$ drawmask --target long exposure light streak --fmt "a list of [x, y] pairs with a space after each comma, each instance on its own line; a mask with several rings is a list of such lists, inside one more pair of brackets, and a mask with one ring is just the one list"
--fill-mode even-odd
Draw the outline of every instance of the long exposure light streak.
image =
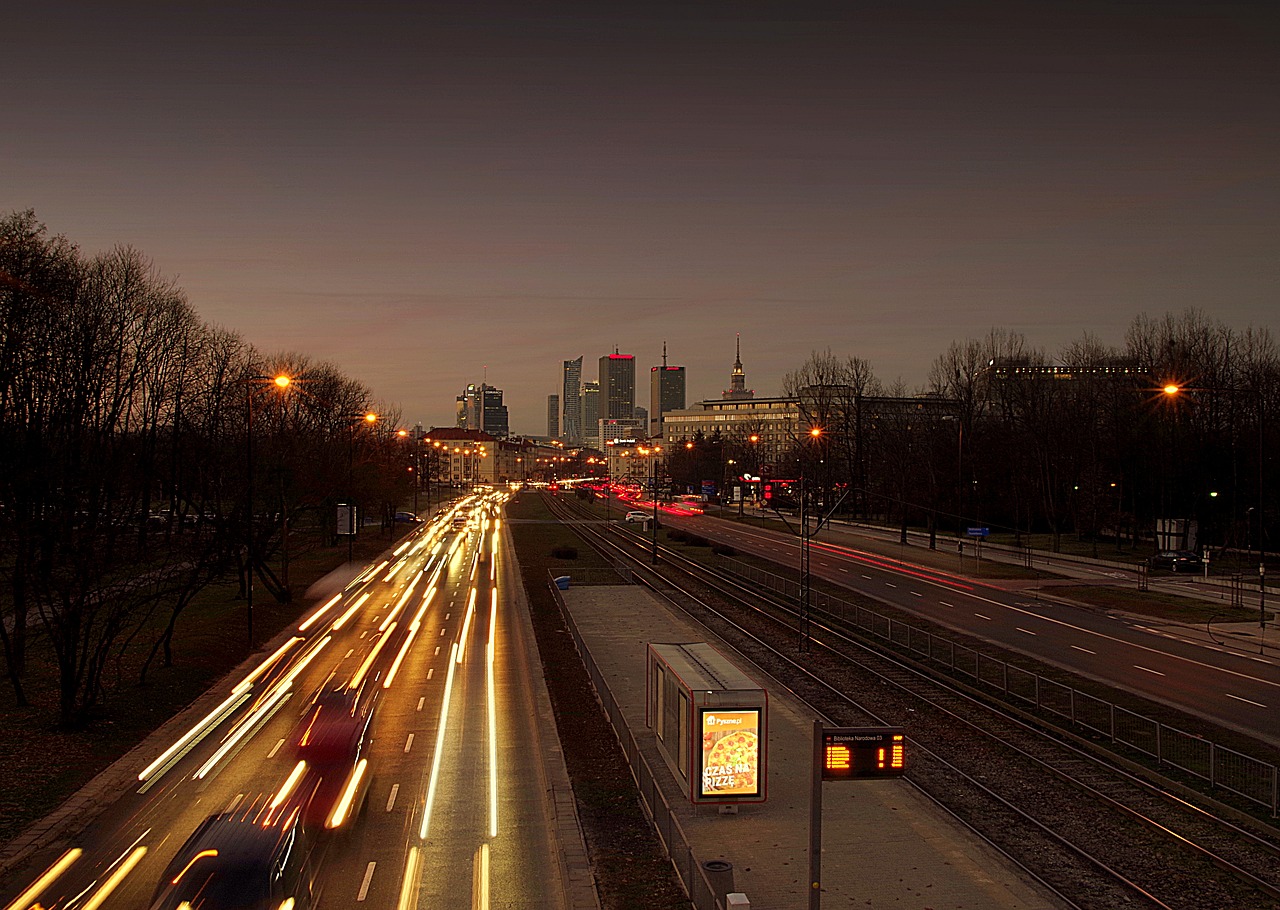
[[419, 868], [418, 859], [418, 849], [415, 845], [409, 848], [404, 875], [402, 879], [399, 899], [397, 905], [397, 910], [409, 910], [417, 906], [416, 893], [418, 889]]
[[278, 649], [236, 686], [231, 690], [234, 695], [248, 690], [256, 679], [283, 656], [285, 652], [304, 639], [295, 636]]
[[272, 694], [230, 734], [210, 759], [193, 775], [193, 779], [202, 779], [247, 736], [274, 714], [283, 703], [289, 693], [289, 687], [279, 686], [273, 690]]
[[333, 811], [326, 823], [326, 828], [335, 829], [341, 826], [347, 819], [352, 808], [355, 795], [358, 791], [360, 782], [366, 772], [368, 764], [368, 758], [361, 758], [355, 766]]
[[318, 609], [306, 620], [298, 627], [298, 631], [305, 632], [323, 615], [336, 604], [340, 601], [343, 595], [340, 593], [335, 595], [331, 600]]
[[371, 596], [369, 592], [362, 594], [353, 602], [351, 606], [334, 624], [331, 628], [334, 632], [340, 630], [355, 613]]
[[[450, 658], [448, 669], [433, 760], [419, 833], [420, 840], [425, 840], [428, 834], [431, 816], [439, 775], [439, 771], [447, 725], [451, 692], [454, 678], [456, 662]], [[456, 657], [458, 646], [455, 641], [451, 658]]]
[[249, 693], [233, 694], [189, 730], [138, 775], [138, 780], [146, 781], [159, 769], [164, 767], [166, 771], [171, 759], [176, 759], [180, 750], [184, 752], [197, 743], [223, 719], [249, 698]]
[[477, 589], [473, 586], [470, 590], [467, 611], [465, 616], [463, 626], [459, 638], [456, 656], [456, 662], [460, 664], [463, 659], [470, 627], [474, 612], [477, 595]]
[[305, 760], [299, 760], [289, 776], [269, 804], [269, 808], [274, 810], [280, 807], [293, 791], [306, 769], [307, 765]]
[[497, 592], [495, 588], [492, 592], [490, 619], [490, 630], [487, 648], [487, 683], [489, 767], [490, 837], [496, 837], [498, 833], [498, 795], [497, 750], [496, 696], [495, 683], [495, 665], [497, 622]]
[[98, 910], [124, 879], [141, 860], [149, 849], [145, 846], [138, 846], [125, 858], [99, 889], [83, 906], [83, 910]]
[[30, 886], [4, 908], [7, 910], [28, 910], [39, 895], [60, 876], [71, 865], [81, 856], [83, 851], [79, 848], [72, 848], [66, 852], [52, 865]]
[[390, 624], [400, 612], [411, 596], [416, 585], [421, 576], [416, 574], [408, 585], [393, 609], [383, 621], [378, 630], [385, 632], [387, 628]]
[[393, 622], [377, 641], [347, 686], [348, 690], [354, 690], [362, 683], [376, 658], [391, 636], [397, 625]]

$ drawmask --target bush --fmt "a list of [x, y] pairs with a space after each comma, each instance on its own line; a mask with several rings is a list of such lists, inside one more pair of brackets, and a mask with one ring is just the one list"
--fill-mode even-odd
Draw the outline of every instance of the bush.
[[736, 556], [737, 554], [736, 550], [733, 546], [725, 544], [714, 544], [712, 547], [712, 552], [718, 555], [729, 557]]
[[561, 559], [574, 559], [578, 558], [578, 551], [576, 547], [568, 546], [557, 546], [552, 548], [550, 555], [554, 558]]

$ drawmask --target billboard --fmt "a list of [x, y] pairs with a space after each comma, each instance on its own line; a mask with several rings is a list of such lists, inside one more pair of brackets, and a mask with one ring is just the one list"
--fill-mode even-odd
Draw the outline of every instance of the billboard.
[[701, 798], [744, 797], [759, 797], [763, 783], [761, 771], [761, 707], [720, 709], [702, 706], [699, 710], [699, 726], [701, 738], [699, 766], [700, 794]]

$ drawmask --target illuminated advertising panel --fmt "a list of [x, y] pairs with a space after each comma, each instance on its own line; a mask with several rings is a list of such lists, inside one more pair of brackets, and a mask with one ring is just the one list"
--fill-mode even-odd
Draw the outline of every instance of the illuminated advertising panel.
[[865, 777], [899, 777], [905, 773], [905, 739], [902, 727], [869, 727], [865, 728], [824, 728], [822, 735], [822, 780], [838, 780]]
[[699, 709], [701, 738], [700, 757], [700, 796], [705, 799], [759, 797], [763, 783], [761, 774], [762, 754], [761, 708], [727, 709], [704, 707]]

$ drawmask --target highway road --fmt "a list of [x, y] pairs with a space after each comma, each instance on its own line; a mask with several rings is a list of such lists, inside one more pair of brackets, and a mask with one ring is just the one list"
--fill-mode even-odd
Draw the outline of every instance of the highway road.
[[[311, 609], [297, 627], [271, 643], [253, 670], [226, 683], [208, 715], [197, 714], [172, 742], [160, 743], [127, 792], [107, 795], [103, 811], [74, 844], [47, 849], [32, 865], [38, 872], [0, 893], [4, 910], [86, 910], [148, 907], [167, 866], [205, 817], [227, 810], [265, 825], [283, 823], [306, 804], [320, 773], [343, 777], [342, 794], [368, 791], [363, 806], [350, 806], [346, 822], [331, 830], [307, 828], [317, 907], [562, 908], [565, 902], [543, 768], [539, 724], [531, 684], [540, 674], [526, 620], [516, 612], [514, 563], [501, 529], [499, 495], [460, 502], [466, 526], [454, 527], [452, 512], [416, 529], [386, 560], [368, 568], [341, 593]], [[376, 693], [373, 716], [359, 755], [338, 773], [300, 765], [297, 745], [318, 694], [334, 690], [362, 700]], [[270, 910], [300, 910], [308, 905], [304, 894], [273, 898]]]
[[[1239, 730], [1276, 746], [1280, 743], [1280, 664], [1272, 655], [1247, 653], [1175, 633], [1151, 623], [1036, 597], [876, 552], [859, 531], [835, 528], [812, 540], [811, 574], [958, 631]], [[666, 514], [664, 520], [713, 540], [730, 544], [743, 554], [755, 554], [784, 565], [799, 566], [799, 539], [764, 528], [703, 516]]]

